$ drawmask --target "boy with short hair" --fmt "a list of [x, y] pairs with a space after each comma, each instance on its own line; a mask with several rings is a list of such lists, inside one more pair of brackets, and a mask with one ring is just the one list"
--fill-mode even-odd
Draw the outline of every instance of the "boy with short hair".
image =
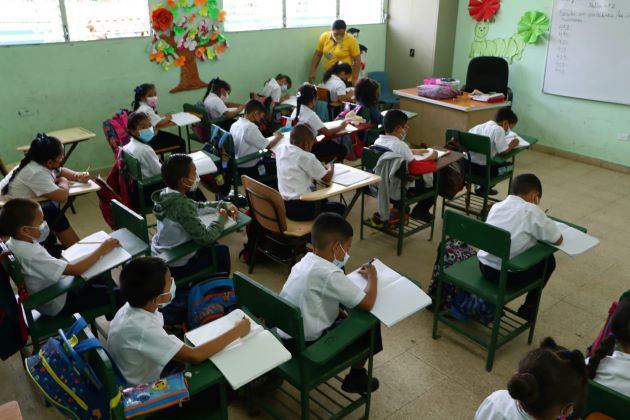
[[[152, 254], [157, 255], [172, 248], [192, 240], [205, 246], [196, 252], [171, 263], [169, 267], [173, 276], [177, 279], [185, 277], [194, 273], [213, 263], [212, 258], [212, 247], [215, 248], [217, 260], [217, 271], [230, 274], [230, 264], [229, 247], [216, 243], [229, 217], [236, 218], [237, 207], [222, 201], [214, 202], [200, 202], [190, 199], [185, 195], [190, 191], [196, 191], [200, 181], [196, 168], [191, 157], [183, 154], [173, 154], [162, 164], [162, 177], [167, 187], [152, 194], [152, 199], [154, 203], [154, 211], [157, 221], [157, 231], [152, 240], [151, 246]], [[218, 218], [208, 225], [203, 224], [199, 216], [212, 212], [218, 213]]]
[[[387, 149], [392, 152], [399, 155], [405, 160], [407, 164], [414, 160], [414, 155], [421, 155], [427, 153], [428, 149], [411, 149], [405, 141], [409, 127], [407, 123], [408, 119], [407, 115], [403, 112], [396, 109], [387, 111], [383, 120], [383, 125], [385, 133], [375, 140], [374, 146]], [[428, 198], [417, 203], [411, 212], [410, 217], [429, 223], [433, 218], [430, 209], [434, 202], [433, 198]], [[410, 190], [418, 194], [426, 191], [432, 187], [432, 178], [426, 179], [424, 177], [418, 178]], [[437, 160], [437, 152], [434, 151], [427, 159]]]
[[[485, 223], [510, 231], [511, 239], [510, 258], [515, 257], [533, 246], [539, 241], [544, 241], [560, 245], [563, 239], [560, 229], [555, 222], [546, 215], [538, 205], [542, 196], [542, 188], [541, 181], [533, 174], [522, 174], [514, 178], [511, 186], [510, 195], [504, 200], [492, 206]], [[482, 274], [489, 280], [498, 284], [501, 266], [500, 258], [481, 250], [477, 254]], [[541, 276], [545, 267], [545, 259], [534, 266], [524, 271], [508, 271], [507, 280], [510, 284], [522, 286]], [[525, 302], [519, 309], [517, 313], [523, 319], [530, 320], [533, 316], [537, 298], [537, 291], [530, 291], [527, 295]], [[548, 258], [544, 280], [545, 286], [556, 266], [555, 259], [552, 255]]]
[[164, 321], [162, 315], [157, 309], [168, 305], [175, 296], [176, 286], [168, 267], [163, 260], [155, 257], [138, 257], [124, 267], [120, 275], [120, 285], [127, 302], [116, 314], [110, 325], [107, 343], [108, 349], [129, 385], [134, 386], [158, 380], [167, 364], [173, 360], [185, 363], [201, 363], [221, 350], [235, 340], [248, 334], [250, 327], [249, 320], [245, 318], [239, 321], [228, 331], [213, 340], [196, 347], [187, 346], [177, 337], [169, 334], [163, 329]]
[[[348, 260], [353, 236], [352, 226], [342, 217], [333, 213], [321, 213], [313, 224], [311, 238], [314, 251], [306, 254], [301, 261], [294, 265], [280, 295], [300, 308], [304, 324], [305, 345], [309, 346], [337, 324], [340, 318], [345, 318], [339, 305], [349, 308], [357, 307], [362, 310], [370, 311], [375, 303], [377, 292], [377, 275], [375, 267], [369, 263], [362, 266], [360, 272], [367, 280], [367, 287], [363, 291], [345, 276], [343, 269]], [[364, 360], [353, 366], [343, 382], [342, 389], [347, 392], [356, 393], [363, 393], [367, 391], [368, 378]], [[375, 354], [382, 350], [380, 324], [375, 336]], [[280, 336], [285, 340], [285, 344], [290, 350], [294, 345], [293, 339], [284, 332], [279, 331]], [[379, 388], [378, 379], [372, 378], [372, 392]], [[369, 334], [364, 338], [369, 341]]]
[[[507, 154], [517, 146], [519, 142], [516, 138], [508, 142], [506, 136], [514, 127], [518, 122], [518, 118], [510, 107], [499, 108], [494, 119], [485, 123], [477, 125], [469, 130], [470, 133], [488, 137], [490, 138], [491, 148], [491, 156]], [[474, 152], [470, 152], [470, 158], [471, 172], [476, 175], [485, 175], [486, 157]], [[498, 176], [503, 166], [510, 166], [509, 165], [491, 165], [491, 176]], [[479, 195], [483, 195], [484, 191], [478, 186], [475, 192]], [[489, 195], [496, 195], [497, 191], [493, 189], [489, 189]]]

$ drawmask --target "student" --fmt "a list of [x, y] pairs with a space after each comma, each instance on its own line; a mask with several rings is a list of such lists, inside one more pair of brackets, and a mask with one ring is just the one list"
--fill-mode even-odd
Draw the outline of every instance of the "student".
[[362, 107], [360, 114], [367, 122], [371, 123], [375, 126], [382, 124], [383, 118], [379, 105], [378, 98], [379, 100], [379, 84], [374, 80], [366, 78], [362, 78], [357, 82], [354, 93], [357, 105]]
[[332, 160], [333, 158], [341, 162], [347, 153], [346, 147], [336, 142], [332, 138], [345, 129], [348, 124], [345, 120], [337, 127], [333, 129], [327, 128], [316, 113], [312, 109], [318, 101], [317, 89], [314, 85], [306, 84], [299, 88], [297, 96], [297, 106], [290, 118], [297, 124], [306, 125], [311, 131], [314, 137], [318, 135], [323, 135], [331, 139], [319, 141], [312, 146], [312, 153], [321, 160]]
[[[559, 245], [564, 241], [560, 231], [556, 223], [551, 219], [538, 207], [542, 194], [542, 183], [534, 174], [522, 174], [514, 178], [511, 186], [510, 195], [504, 200], [492, 206], [486, 219], [486, 223], [503, 229], [509, 232], [511, 237], [510, 258], [515, 257], [533, 246], [539, 241], [544, 241]], [[546, 272], [544, 260], [527, 270], [521, 271], [507, 271], [507, 282], [513, 285], [524, 286], [545, 273], [544, 284], [546, 285], [556, 266], [555, 258], [552, 254], [546, 261]], [[501, 263], [499, 258], [480, 249], [477, 255], [482, 273], [487, 279], [495, 283], [499, 282]], [[537, 289], [528, 293], [525, 302], [518, 310], [518, 316], [527, 320], [532, 320], [535, 314], [536, 304], [539, 298]]]
[[[374, 305], [377, 294], [377, 271], [370, 263], [361, 266], [360, 274], [367, 279], [367, 286], [363, 291], [345, 276], [343, 269], [348, 260], [352, 243], [353, 229], [350, 223], [337, 214], [323, 213], [317, 217], [313, 225], [311, 237], [314, 252], [307, 253], [293, 268], [279, 295], [299, 308], [303, 317], [305, 344], [308, 346], [319, 339], [346, 317], [340, 306], [370, 311]], [[352, 393], [366, 393], [368, 377], [364, 367], [366, 359], [353, 366], [341, 385], [343, 390]], [[278, 331], [288, 349], [292, 351], [295, 347], [294, 340], [282, 331]], [[383, 350], [379, 327], [375, 335], [374, 350], [375, 354]], [[372, 391], [378, 390], [379, 385], [378, 379], [372, 378]], [[363, 338], [369, 342], [369, 334]]]
[[157, 114], [156, 110], [158, 103], [158, 98], [156, 88], [154, 84], [144, 83], [134, 88], [134, 99], [132, 103], [133, 112], [141, 112], [145, 114], [149, 117], [151, 124], [154, 129], [154, 137], [148, 143], [153, 149], [158, 150], [176, 146], [180, 146], [177, 151], [181, 152], [185, 151], [185, 144], [183, 139], [177, 135], [163, 130], [165, 128], [172, 125], [171, 120], [171, 113], [166, 113], [163, 118]]
[[[471, 128], [468, 132], [479, 135], [489, 137], [491, 145], [491, 156], [506, 154], [518, 146], [518, 139], [514, 139], [508, 142], [505, 135], [512, 130], [518, 121], [516, 114], [512, 111], [510, 107], [505, 107], [498, 110], [495, 119]], [[485, 156], [471, 151], [470, 156], [471, 172], [475, 175], [484, 175], [486, 170], [485, 167], [487, 163]], [[491, 176], [498, 176], [507, 164], [505, 165], [491, 165]], [[483, 195], [484, 191], [481, 187], [477, 187], [475, 192], [479, 195]], [[496, 195], [497, 191], [491, 188], [488, 193], [490, 195]]]
[[[626, 298], [620, 302], [611, 319], [610, 330], [610, 335], [603, 340], [600, 346], [589, 359], [587, 368], [589, 378], [613, 390], [630, 397], [630, 298]], [[618, 344], [618, 350], [615, 350], [615, 344]]]
[[[205, 94], [203, 98], [203, 104], [209, 115], [210, 119], [217, 119], [221, 117], [231, 119], [239, 115], [244, 110], [244, 105], [227, 101], [231, 92], [231, 86], [225, 81], [218, 78], [214, 78], [209, 83]], [[231, 110], [227, 108], [236, 108]]]
[[[120, 244], [116, 239], [110, 238], [97, 247], [94, 251], [76, 263], [69, 263], [61, 259], [54, 258], [40, 244], [48, 235], [49, 231], [42, 209], [38, 203], [30, 199], [16, 198], [8, 201], [0, 212], [0, 233], [10, 237], [6, 244], [16, 258], [20, 262], [26, 288], [29, 293], [34, 293], [58, 283], [66, 276], [78, 276], [82, 274], [93, 265], [102, 257]], [[48, 316], [70, 315], [83, 312], [97, 306], [110, 304], [110, 297], [107, 290], [107, 282], [111, 281], [108, 274], [100, 278], [93, 279], [81, 286], [59, 296], [37, 307], [38, 312]], [[119, 292], [114, 290], [117, 307], [122, 305]]]
[[[388, 150], [401, 156], [408, 164], [414, 159], [414, 155], [421, 155], [427, 153], [428, 149], [411, 149], [405, 141], [407, 132], [409, 128], [407, 123], [408, 119], [405, 113], [399, 110], [394, 109], [387, 112], [383, 121], [385, 134], [376, 139], [374, 145]], [[410, 217], [430, 223], [433, 218], [430, 209], [434, 202], [434, 198], [428, 198], [417, 203], [411, 212]], [[415, 193], [419, 194], [432, 188], [432, 178], [426, 179], [423, 177], [416, 180], [411, 189]], [[435, 150], [427, 159], [437, 160], [437, 154]]]
[[272, 78], [265, 82], [265, 84], [261, 96], [267, 97], [271, 97], [274, 103], [280, 103], [286, 100], [290, 97], [290, 93], [288, 91], [292, 86], [292, 82], [289, 76], [283, 74], [279, 74], [274, 78]]
[[298, 221], [313, 220], [319, 212], [333, 212], [342, 215], [345, 211], [345, 207], [342, 203], [325, 201], [316, 202], [299, 200], [301, 195], [310, 191], [314, 181], [320, 181], [327, 183], [331, 182], [334, 172], [334, 164], [330, 163], [324, 166], [311, 152], [315, 139], [311, 130], [304, 125], [297, 125], [291, 130], [290, 139], [290, 144], [283, 144], [277, 147], [275, 152], [278, 178], [278, 189], [285, 203], [286, 214], [287, 218]]
[[[264, 105], [258, 101], [253, 99], [246, 104], [244, 116], [238, 119], [229, 129], [234, 141], [236, 159], [267, 149], [273, 148], [283, 137], [282, 133], [276, 132], [271, 140], [264, 137], [257, 125], [264, 119], [266, 114]], [[263, 176], [276, 173], [275, 161], [268, 159], [258, 159], [238, 165], [239, 174], [248, 176], [254, 179], [257, 179]]]
[[128, 302], [116, 314], [110, 325], [107, 343], [108, 349], [129, 385], [134, 386], [151, 382], [159, 379], [164, 368], [172, 360], [184, 363], [202, 363], [235, 340], [248, 334], [251, 322], [245, 318], [237, 322], [232, 328], [213, 340], [196, 347], [187, 346], [176, 336], [167, 334], [163, 327], [164, 323], [162, 315], [157, 309], [167, 306], [175, 296], [176, 286], [168, 267], [163, 260], [155, 257], [139, 257], [124, 266], [120, 276], [121, 291]]
[[154, 138], [154, 130], [148, 115], [141, 112], [135, 112], [128, 116], [127, 128], [130, 135], [130, 141], [123, 148], [124, 151], [132, 156], [139, 161], [142, 175], [145, 179], [161, 174], [161, 164], [158, 157], [153, 148], [147, 145]]
[[78, 236], [61, 210], [59, 203], [67, 200], [69, 195], [69, 186], [71, 181], [84, 183], [89, 180], [89, 172], [77, 172], [61, 166], [64, 159], [64, 148], [59, 139], [40, 133], [31, 143], [29, 150], [16, 168], [11, 171], [0, 183], [1, 194], [14, 198], [26, 198], [43, 197], [50, 200], [42, 203], [45, 219], [65, 249], [79, 240]]
[[342, 62], [337, 62], [327, 69], [323, 76], [323, 87], [329, 91], [330, 102], [351, 102], [353, 95], [347, 92], [347, 83], [348, 79], [352, 74], [352, 68], [348, 63]]
[[574, 405], [580, 403], [585, 393], [587, 380], [583, 356], [579, 350], [570, 351], [557, 345], [552, 338], [546, 337], [538, 349], [531, 351], [520, 361], [517, 373], [513, 374], [507, 385], [507, 390], [496, 391], [486, 398], [475, 413], [475, 420], [554, 420], [572, 415]]
[[[151, 247], [153, 255], [157, 255], [165, 251], [192, 240], [205, 246], [194, 253], [186, 256], [170, 264], [169, 269], [173, 276], [177, 279], [193, 274], [213, 263], [212, 252], [214, 247], [217, 260], [217, 272], [230, 273], [230, 263], [229, 248], [216, 242], [221, 235], [229, 214], [235, 218], [237, 209], [232, 205], [221, 202], [200, 202], [190, 199], [185, 195], [190, 191], [196, 191], [200, 180], [191, 156], [181, 154], [174, 154], [169, 156], [162, 166], [161, 173], [167, 188], [153, 193], [154, 213], [157, 220], [157, 230], [152, 239]], [[217, 212], [219, 217], [209, 225], [202, 223], [199, 215]]]

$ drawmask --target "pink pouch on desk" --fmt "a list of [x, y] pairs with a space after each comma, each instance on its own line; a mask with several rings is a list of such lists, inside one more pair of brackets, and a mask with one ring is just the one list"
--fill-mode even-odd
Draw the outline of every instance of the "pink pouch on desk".
[[451, 99], [456, 97], [461, 94], [461, 92], [449, 86], [443, 85], [427, 85], [423, 85], [417, 86], [417, 92], [419, 96], [421, 96], [433, 99]]

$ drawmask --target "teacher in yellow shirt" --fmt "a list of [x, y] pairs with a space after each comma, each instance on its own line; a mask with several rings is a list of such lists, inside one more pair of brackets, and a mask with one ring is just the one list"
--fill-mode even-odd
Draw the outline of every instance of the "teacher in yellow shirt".
[[314, 83], [315, 79], [315, 74], [323, 55], [324, 59], [324, 69], [326, 70], [335, 63], [340, 61], [350, 64], [353, 70], [352, 75], [349, 79], [354, 85], [357, 81], [361, 65], [360, 52], [360, 48], [357, 40], [352, 36], [346, 34], [346, 23], [342, 20], [336, 20], [332, 25], [331, 30], [323, 33], [320, 37], [314, 54], [312, 60], [308, 78], [310, 83]]

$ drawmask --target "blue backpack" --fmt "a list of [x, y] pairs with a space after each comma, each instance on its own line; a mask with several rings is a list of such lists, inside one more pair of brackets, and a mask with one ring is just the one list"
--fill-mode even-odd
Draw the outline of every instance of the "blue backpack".
[[212, 279], [206, 280], [197, 284], [190, 289], [188, 296], [188, 312], [187, 329], [191, 330], [219, 318], [232, 311], [236, 305], [236, 300], [233, 280], [228, 278], [221, 279]]
[[[50, 338], [42, 347], [38, 353], [25, 359], [27, 373], [48, 401], [53, 405], [65, 416], [72, 419], [110, 419], [110, 408], [116, 407], [121, 401], [120, 394], [109, 402], [103, 385], [90, 366], [81, 355], [92, 349], [104, 349], [102, 344], [96, 337], [79, 341], [76, 335], [87, 326], [87, 322], [81, 317], [71, 327], [67, 332], [59, 329], [59, 338]], [[118, 383], [122, 387], [125, 383], [123, 377], [112, 362]]]

